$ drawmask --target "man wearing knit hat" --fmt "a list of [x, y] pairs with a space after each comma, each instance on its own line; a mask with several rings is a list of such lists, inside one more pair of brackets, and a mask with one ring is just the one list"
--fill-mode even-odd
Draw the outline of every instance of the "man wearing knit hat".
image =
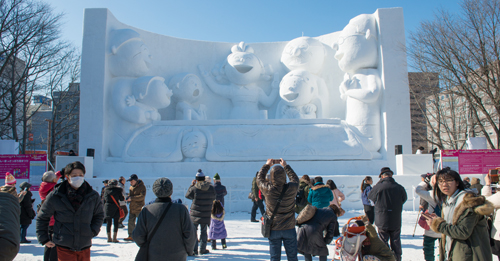
[[400, 237], [401, 232], [402, 214], [403, 205], [407, 199], [407, 194], [405, 188], [396, 182], [393, 178], [393, 171], [387, 167], [381, 169], [379, 176], [380, 180], [369, 193], [368, 198], [375, 203], [375, 221], [380, 238], [381, 238], [387, 246], [390, 239], [390, 246], [395, 254], [396, 260], [400, 261], [402, 256], [401, 242]]
[[196, 240], [194, 248], [194, 254], [206, 254], [210, 251], [206, 249], [207, 241], [207, 228], [210, 223], [211, 219], [211, 215], [212, 205], [216, 197], [216, 193], [214, 187], [209, 183], [205, 181], [205, 176], [200, 168], [196, 175], [196, 179], [192, 181], [192, 183], [187, 192], [185, 196], [188, 199], [193, 200], [191, 206], [191, 218], [194, 224], [196, 233], [199, 225], [201, 230], [200, 237], [200, 248], [198, 253], [198, 241]]
[[220, 177], [218, 173], [216, 173], [213, 178], [214, 182], [214, 188], [216, 192], [216, 200], [219, 200], [223, 206], [225, 206], [224, 201], [224, 196], [228, 194], [227, 193], [226, 187], [221, 184], [221, 182]]
[[[184, 205], [180, 204], [172, 203], [171, 197], [173, 189], [172, 182], [167, 178], [159, 178], [153, 184], [152, 188], [153, 192], [157, 198], [154, 202], [144, 207], [148, 211], [141, 211], [138, 218], [137, 225], [132, 236], [139, 247], [146, 243], [146, 240], [150, 240], [148, 260], [186, 260], [188, 255], [192, 255], [196, 239], [196, 233], [188, 211]], [[157, 231], [151, 239], [150, 238], [153, 228], [150, 224], [160, 219], [164, 211], [170, 204], [170, 207], [164, 217], [159, 226]]]

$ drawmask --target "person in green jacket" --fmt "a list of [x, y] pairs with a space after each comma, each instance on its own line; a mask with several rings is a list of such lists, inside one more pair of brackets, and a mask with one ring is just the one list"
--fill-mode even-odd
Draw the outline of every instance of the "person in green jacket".
[[436, 178], [438, 186], [434, 186], [434, 199], [440, 204], [442, 204], [442, 217], [439, 217], [434, 214], [422, 214], [426, 219], [431, 229], [436, 232], [442, 233], [442, 238], [439, 245], [440, 255], [439, 254], [440, 261], [448, 260], [473, 261], [492, 261], [492, 256], [487, 225], [486, 215], [492, 214], [495, 207], [482, 196], [477, 196], [473, 193], [465, 191], [465, 186], [458, 173], [448, 168], [440, 170], [436, 175]]
[[[301, 212], [303, 208], [307, 205], [311, 205], [311, 203], [307, 200], [308, 198], [309, 193], [310, 189], [312, 186], [310, 177], [307, 175], [303, 175], [299, 180], [299, 185], [298, 200], [302, 201], [306, 201], [302, 203], [300, 202], [296, 202], [295, 210], [297, 214]], [[300, 195], [302, 191], [303, 191], [302, 195]], [[301, 199], [303, 198], [304, 200]]]
[[318, 208], [321, 208], [328, 207], [333, 199], [333, 194], [329, 186], [324, 184], [323, 181], [322, 177], [319, 176], [314, 178], [315, 185], [314, 183], [314, 185], [310, 190], [308, 197], [308, 201], [314, 206]]

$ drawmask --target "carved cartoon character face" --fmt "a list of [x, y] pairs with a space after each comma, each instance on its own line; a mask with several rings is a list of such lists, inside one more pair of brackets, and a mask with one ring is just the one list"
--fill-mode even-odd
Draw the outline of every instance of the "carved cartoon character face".
[[156, 80], [151, 82], [149, 86], [146, 95], [139, 101], [142, 103], [157, 109], [164, 108], [169, 106], [171, 102], [171, 97], [173, 94], [172, 92], [163, 81]]
[[263, 69], [261, 65], [260, 61], [256, 55], [252, 53], [248, 52], [235, 52], [230, 54], [227, 58], [228, 65], [225, 66], [225, 71], [226, 75], [230, 81], [236, 84], [243, 85], [251, 83], [259, 80], [261, 74]]
[[188, 133], [182, 138], [181, 145], [183, 155], [187, 158], [204, 158], [207, 146], [207, 140], [205, 136], [202, 132], [198, 131], [193, 131]]
[[354, 74], [358, 69], [365, 68], [376, 68], [378, 56], [378, 45], [375, 34], [376, 34], [375, 30], [365, 30], [361, 32], [358, 30], [362, 25], [368, 23], [361, 17], [356, 17], [344, 28], [339, 37], [336, 44], [333, 46], [336, 51], [335, 57], [338, 61], [339, 66], [342, 71]]
[[300, 69], [307, 70], [313, 73], [318, 73], [323, 65], [325, 53], [324, 48], [321, 42], [313, 38], [309, 37], [299, 37], [289, 42], [285, 47], [282, 53], [281, 61], [289, 70], [293, 70]]
[[151, 62], [151, 58], [148, 47], [142, 41], [138, 40], [133, 40], [125, 43], [117, 49], [115, 53], [110, 57], [110, 64], [109, 64], [111, 73], [115, 76], [136, 77], [140, 77], [146, 75], [149, 69]]
[[300, 70], [295, 70], [285, 75], [280, 83], [280, 96], [288, 105], [293, 106], [302, 106], [308, 104], [318, 95], [317, 90], [317, 83], [312, 74], [306, 71]]
[[189, 102], [193, 102], [197, 100], [198, 98], [202, 96], [203, 92], [204, 91], [203, 86], [200, 80], [196, 75], [192, 74], [185, 77], [182, 83], [179, 95], [182, 100]]

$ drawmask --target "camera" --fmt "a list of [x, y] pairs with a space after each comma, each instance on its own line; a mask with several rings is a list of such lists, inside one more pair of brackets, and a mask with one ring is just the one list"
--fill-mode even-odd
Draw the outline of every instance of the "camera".
[[274, 164], [280, 164], [281, 163], [281, 159], [273, 159], [272, 162]]
[[491, 178], [491, 182], [493, 183], [497, 183], [499, 182], [499, 178], [498, 174], [499, 170], [498, 168], [494, 169], [490, 169], [489, 171], [489, 174]]

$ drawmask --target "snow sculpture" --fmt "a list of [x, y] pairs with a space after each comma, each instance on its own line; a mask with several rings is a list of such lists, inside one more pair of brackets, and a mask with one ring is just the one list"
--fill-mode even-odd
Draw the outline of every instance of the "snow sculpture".
[[193, 131], [186, 133], [182, 139], [181, 145], [181, 149], [184, 156], [185, 157], [183, 161], [187, 161], [194, 162], [204, 161], [206, 151], [208, 142], [206, 136], [202, 132], [197, 130], [193, 130]]
[[144, 76], [148, 72], [151, 59], [148, 48], [144, 43], [136, 31], [129, 29], [111, 30], [109, 37], [110, 48], [109, 57], [109, 67], [111, 74], [115, 77], [137, 77]]
[[194, 109], [193, 105], [202, 95], [204, 91], [203, 86], [199, 78], [194, 74], [186, 73], [182, 73], [174, 76], [170, 81], [168, 86], [172, 89], [174, 94], [173, 96], [177, 103], [175, 115], [176, 115], [176, 120], [206, 120], [206, 107], [203, 103], [199, 105], [198, 109]]
[[[285, 67], [292, 71], [295, 70], [304, 70], [313, 73], [307, 76], [309, 79], [309, 83], [315, 81], [317, 96], [315, 99], [315, 104], [317, 107], [318, 112], [315, 112], [314, 118], [322, 118], [324, 117], [323, 113], [327, 112], [329, 107], [328, 97], [329, 93], [325, 81], [318, 75], [322, 70], [326, 53], [324, 45], [317, 39], [310, 37], [299, 37], [289, 42], [282, 51], [281, 61]], [[282, 114], [278, 105], [277, 118], [281, 118]], [[311, 111], [311, 106], [306, 106], [307, 111]], [[312, 114], [308, 114], [306, 118], [311, 118]], [[281, 94], [281, 88], [280, 90], [280, 96]], [[284, 99], [286, 104], [286, 99]]]
[[162, 119], [157, 109], [165, 108], [170, 105], [172, 92], [166, 85], [164, 82], [164, 78], [156, 76], [144, 76], [135, 80], [130, 89], [128, 84], [117, 84], [114, 89], [113, 94], [113, 105], [118, 115], [130, 122], [143, 125], [152, 121], [158, 121]]
[[253, 48], [248, 46], [242, 42], [232, 47], [231, 52], [222, 68], [225, 75], [230, 83], [226, 85], [216, 82], [206, 70], [200, 64], [199, 69], [206, 83], [213, 92], [219, 95], [227, 98], [231, 100], [233, 107], [229, 117], [231, 119], [261, 119], [262, 115], [266, 115], [267, 111], [263, 113], [259, 111], [259, 103], [269, 108], [274, 102], [278, 94], [278, 79], [277, 74], [274, 74], [271, 93], [268, 96], [259, 85], [263, 81], [268, 81], [272, 78], [265, 74], [265, 70], [263, 65], [259, 58], [254, 53]]
[[366, 14], [362, 14], [350, 20], [349, 24], [344, 28], [333, 48], [337, 49], [335, 57], [338, 61], [340, 69], [345, 73], [343, 82], [339, 86], [341, 98], [346, 101], [346, 121], [349, 125], [354, 126], [364, 136], [363, 145], [373, 154], [374, 158], [380, 157], [379, 150], [381, 146], [381, 133], [380, 100], [382, 85], [378, 68], [378, 46], [376, 18], [372, 15]]
[[286, 119], [316, 119], [318, 109], [321, 110], [320, 101], [318, 95], [317, 81], [314, 75], [307, 71], [303, 70], [293, 70], [283, 77], [282, 81], [280, 83], [280, 95], [282, 99], [279, 103], [277, 108], [276, 117], [277, 119], [281, 118]]

